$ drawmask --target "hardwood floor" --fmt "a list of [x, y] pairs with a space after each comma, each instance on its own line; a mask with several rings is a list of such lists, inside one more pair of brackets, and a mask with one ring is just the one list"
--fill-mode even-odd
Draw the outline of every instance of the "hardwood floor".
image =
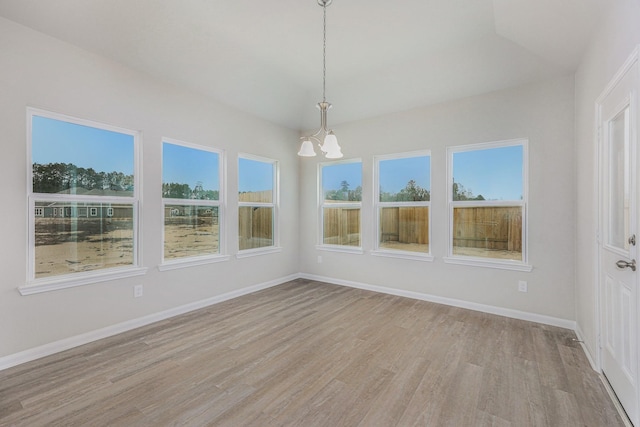
[[153, 426], [176, 425], [205, 426], [619, 426], [623, 424], [597, 375], [591, 368], [572, 331], [437, 304], [305, 280], [298, 280], [222, 303], [0, 372], [0, 426]]

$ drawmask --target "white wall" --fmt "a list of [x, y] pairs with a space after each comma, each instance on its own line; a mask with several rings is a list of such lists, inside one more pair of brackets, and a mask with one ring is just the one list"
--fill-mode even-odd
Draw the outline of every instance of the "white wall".
[[611, 3], [615, 6], [592, 42], [575, 75], [575, 97], [576, 113], [575, 117], [576, 201], [576, 252], [575, 259], [576, 281], [576, 321], [591, 357], [595, 360], [597, 328], [596, 293], [597, 279], [594, 268], [597, 262], [596, 240], [595, 235], [597, 224], [597, 168], [595, 162], [595, 101], [602, 91], [634, 49], [640, 42], [640, 3], [636, 0], [621, 0]]
[[[300, 192], [301, 231], [300, 236], [301, 271], [337, 279], [460, 300], [568, 320], [574, 320], [574, 285], [573, 262], [574, 237], [573, 104], [573, 77], [569, 76], [541, 83], [470, 98], [458, 101], [334, 127], [346, 158], [361, 157], [363, 161], [363, 200], [362, 223], [364, 255], [317, 251], [316, 226], [317, 222], [316, 179], [318, 157], [300, 160]], [[529, 273], [445, 264], [442, 259], [447, 250], [446, 153], [447, 146], [521, 138], [529, 138], [529, 261], [535, 269]], [[435, 257], [434, 262], [425, 262], [376, 257], [369, 253], [374, 244], [372, 172], [374, 155], [411, 151], [430, 148], [432, 155], [432, 253]], [[521, 293], [517, 291], [518, 280], [528, 280], [529, 293]], [[317, 264], [317, 255], [323, 255], [323, 264]]]
[[[0, 357], [15, 353], [250, 286], [291, 275], [298, 271], [297, 240], [298, 217], [297, 184], [298, 161], [295, 152], [297, 132], [276, 126], [153, 79], [109, 61], [0, 18], [0, 124], [3, 154], [0, 158], [3, 207], [0, 211], [0, 233], [3, 243], [0, 247]], [[142, 130], [143, 196], [142, 265], [149, 268], [145, 276], [84, 286], [21, 297], [16, 289], [26, 281], [27, 249], [27, 206], [26, 109], [27, 105], [131, 129]], [[244, 152], [278, 159], [281, 167], [281, 253], [241, 259], [233, 257], [225, 262], [171, 271], [159, 272], [157, 266], [161, 260], [161, 137], [168, 137], [226, 150], [228, 183], [228, 253], [234, 255], [237, 249], [237, 177], [237, 153]], [[133, 284], [144, 284], [144, 297], [133, 299]]]

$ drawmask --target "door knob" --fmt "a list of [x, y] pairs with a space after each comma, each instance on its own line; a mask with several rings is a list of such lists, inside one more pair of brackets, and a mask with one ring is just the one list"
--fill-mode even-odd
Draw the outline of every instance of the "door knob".
[[622, 260], [620, 260], [616, 262], [616, 266], [621, 269], [627, 268], [631, 268], [632, 271], [636, 271], [636, 262], [635, 260], [631, 260], [631, 262], [629, 262]]

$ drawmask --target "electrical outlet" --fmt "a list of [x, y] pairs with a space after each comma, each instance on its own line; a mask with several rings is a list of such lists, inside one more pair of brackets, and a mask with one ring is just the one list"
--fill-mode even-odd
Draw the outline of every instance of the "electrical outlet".
[[317, 261], [320, 265], [323, 261], [322, 258], [323, 257], [319, 255], [317, 258]]
[[521, 292], [528, 292], [528, 285], [526, 281], [522, 280], [521, 279], [518, 283], [518, 291]]
[[141, 284], [134, 286], [134, 298], [142, 297], [143, 295], [143, 285]]

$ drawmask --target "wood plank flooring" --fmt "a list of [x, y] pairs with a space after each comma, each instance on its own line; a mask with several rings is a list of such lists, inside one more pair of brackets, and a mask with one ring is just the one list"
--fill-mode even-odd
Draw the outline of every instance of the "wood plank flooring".
[[300, 279], [157, 323], [0, 372], [0, 425], [8, 426], [378, 426], [624, 426], [596, 373], [592, 370], [572, 331], [426, 302]]

